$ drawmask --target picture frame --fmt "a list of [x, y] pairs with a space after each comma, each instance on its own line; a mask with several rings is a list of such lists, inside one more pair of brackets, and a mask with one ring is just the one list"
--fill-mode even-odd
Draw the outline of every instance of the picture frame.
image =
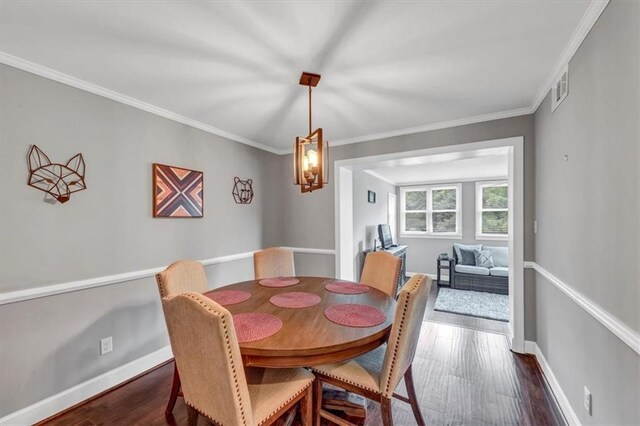
[[374, 191], [368, 190], [368, 202], [373, 204], [376, 203], [376, 194]]
[[203, 172], [179, 167], [166, 165], [157, 163], [153, 163], [153, 218], [202, 218], [204, 210], [204, 187]]

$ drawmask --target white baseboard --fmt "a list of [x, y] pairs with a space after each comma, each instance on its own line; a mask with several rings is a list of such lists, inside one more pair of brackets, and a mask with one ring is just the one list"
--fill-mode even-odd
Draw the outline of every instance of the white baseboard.
[[30, 425], [47, 418], [94, 396], [142, 373], [174, 357], [169, 345], [158, 350], [98, 376], [24, 408], [0, 418], [0, 425]]
[[525, 341], [525, 349], [526, 353], [533, 354], [535, 355], [541, 368], [552, 391], [568, 424], [572, 426], [581, 426], [581, 423], [568, 400], [542, 352], [535, 341]]
[[537, 345], [536, 342], [532, 341], [525, 341], [525, 353], [527, 354], [531, 354], [535, 355], [536, 353], [536, 349]]

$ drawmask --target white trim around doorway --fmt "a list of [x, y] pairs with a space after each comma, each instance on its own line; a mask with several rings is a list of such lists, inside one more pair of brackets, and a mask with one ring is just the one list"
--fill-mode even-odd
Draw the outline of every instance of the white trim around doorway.
[[508, 148], [509, 171], [508, 175], [509, 191], [509, 225], [511, 230], [508, 241], [510, 263], [509, 280], [510, 306], [511, 316], [509, 324], [511, 350], [520, 353], [524, 353], [524, 200], [524, 137], [514, 137], [453, 145], [403, 152], [341, 160], [334, 162], [336, 180], [335, 203], [336, 276], [342, 279], [354, 280], [354, 260], [353, 234], [352, 169], [361, 165], [379, 162], [431, 155], [470, 151], [493, 148]]

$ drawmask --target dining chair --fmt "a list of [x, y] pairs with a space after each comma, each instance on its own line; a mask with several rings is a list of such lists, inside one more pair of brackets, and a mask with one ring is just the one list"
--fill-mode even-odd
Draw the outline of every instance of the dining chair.
[[[203, 293], [208, 290], [207, 280], [203, 265], [199, 262], [191, 260], [182, 260], [172, 263], [165, 270], [155, 275], [161, 299], [169, 296], [186, 292], [194, 292]], [[182, 395], [180, 391], [181, 385], [177, 365], [174, 361], [174, 367], [173, 382], [168, 403], [165, 410], [165, 418], [169, 421], [173, 416], [172, 412], [178, 397]]]
[[395, 298], [398, 284], [401, 265], [401, 259], [389, 253], [382, 251], [367, 253], [360, 281], [360, 283], [368, 285], [386, 293]]
[[254, 252], [254, 275], [256, 280], [266, 278], [295, 276], [294, 257], [292, 251], [284, 248], [277, 247], [273, 247]]
[[217, 425], [270, 425], [299, 402], [303, 425], [312, 424], [312, 386], [314, 375], [303, 368], [284, 368], [280, 369], [244, 368], [231, 314], [228, 310], [207, 297], [195, 292], [190, 292], [163, 298], [163, 304], [172, 350], [181, 375], [184, 398], [188, 408], [188, 425], [196, 425], [200, 414]]
[[[413, 382], [412, 365], [420, 332], [432, 278], [417, 273], [401, 288], [388, 343], [370, 352], [348, 361], [311, 367], [316, 376], [314, 394], [316, 399], [315, 426], [320, 425], [321, 417], [340, 425], [352, 425], [349, 422], [327, 411], [322, 409], [322, 384], [326, 383], [363, 396], [380, 403], [381, 407], [382, 425], [387, 426], [393, 425], [391, 399], [393, 397], [410, 404], [417, 424], [421, 426], [425, 425], [417, 400]], [[408, 398], [393, 392], [404, 376]]]

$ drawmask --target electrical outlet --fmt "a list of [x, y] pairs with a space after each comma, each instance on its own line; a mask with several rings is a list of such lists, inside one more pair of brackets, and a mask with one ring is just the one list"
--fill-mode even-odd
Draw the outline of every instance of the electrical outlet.
[[534, 220], [534, 234], [537, 234], [538, 232], [538, 221], [536, 220]]
[[592, 413], [592, 395], [586, 386], [584, 388], [584, 407], [588, 414], [591, 415]]
[[103, 355], [113, 351], [113, 341], [112, 336], [109, 336], [109, 337], [101, 339], [100, 342], [100, 354]]

